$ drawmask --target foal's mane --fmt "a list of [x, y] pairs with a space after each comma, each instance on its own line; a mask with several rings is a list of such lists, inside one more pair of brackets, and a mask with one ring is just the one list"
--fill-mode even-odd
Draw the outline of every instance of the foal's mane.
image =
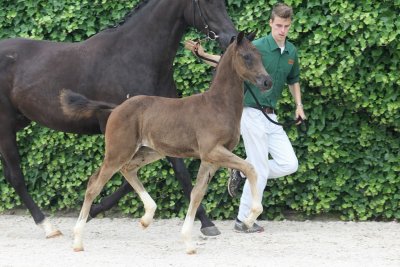
[[[234, 46], [238, 44], [234, 43], [236, 44], [233, 44], [233, 41], [221, 55], [219, 62], [216, 67], [214, 78], [216, 75], [218, 71], [219, 73], [220, 69], [220, 65], [222, 64], [220, 64], [224, 58], [225, 56], [226, 58], [226, 54], [230, 54], [233, 53], [234, 47]], [[235, 40], [234, 42], [236, 42]]]

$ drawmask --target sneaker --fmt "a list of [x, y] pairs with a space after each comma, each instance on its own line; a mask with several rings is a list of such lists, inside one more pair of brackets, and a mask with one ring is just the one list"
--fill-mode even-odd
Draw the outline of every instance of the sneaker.
[[244, 182], [246, 178], [241, 176], [240, 171], [232, 169], [230, 172], [230, 176], [228, 180], [228, 192], [231, 197], [235, 197], [237, 195], [240, 185]]
[[264, 228], [255, 223], [253, 225], [251, 228], [248, 228], [244, 223], [237, 219], [236, 219], [234, 227], [234, 229], [236, 232], [247, 233], [259, 233], [264, 231]]

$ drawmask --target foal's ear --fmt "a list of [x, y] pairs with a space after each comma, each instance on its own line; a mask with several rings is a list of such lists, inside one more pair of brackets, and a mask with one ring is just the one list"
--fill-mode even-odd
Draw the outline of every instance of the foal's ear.
[[254, 32], [250, 32], [252, 33], [247, 34], [246, 38], [250, 41], [253, 41], [256, 35], [256, 33]]
[[232, 36], [230, 42], [230, 44], [234, 42], [236, 40], [236, 36]]
[[237, 44], [239, 44], [240, 45], [242, 41], [244, 36], [244, 32], [242, 31], [240, 32], [239, 33], [237, 37]]

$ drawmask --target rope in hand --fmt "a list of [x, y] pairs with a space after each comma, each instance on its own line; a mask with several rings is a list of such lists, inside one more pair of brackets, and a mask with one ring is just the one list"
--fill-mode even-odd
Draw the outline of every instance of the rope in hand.
[[257, 109], [260, 110], [269, 121], [277, 125], [284, 127], [284, 128], [289, 127], [296, 124], [297, 126], [298, 131], [303, 133], [306, 134], [308, 130], [308, 128], [307, 121], [302, 119], [300, 116], [298, 117], [294, 120], [290, 120], [283, 123], [280, 123], [271, 119], [265, 111], [261, 104], [259, 102], [255, 95], [251, 89], [251, 88], [246, 87], [245, 91], [246, 90], [248, 90], [252, 96], [255, 101], [257, 105]]
[[219, 63], [218, 61], [211, 59], [207, 58], [203, 56], [198, 53], [199, 46], [201, 45], [201, 40], [198, 40], [195, 44], [194, 48], [194, 52], [197, 57], [203, 60], [217, 64]]

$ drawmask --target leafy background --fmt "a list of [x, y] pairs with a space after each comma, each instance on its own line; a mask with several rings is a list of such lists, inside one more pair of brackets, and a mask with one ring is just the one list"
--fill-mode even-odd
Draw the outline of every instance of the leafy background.
[[[399, 98], [400, 38], [400, 1], [344, 1], [315, 1], [287, 0], [296, 13], [290, 33], [290, 40], [298, 46], [301, 63], [301, 84], [303, 92], [303, 100], [309, 123], [308, 135], [299, 134], [294, 128], [287, 131], [300, 161], [299, 172], [277, 180], [269, 181], [263, 197], [264, 210], [261, 219], [280, 219], [293, 213], [305, 218], [332, 214], [344, 220], [400, 220], [400, 103]], [[36, 202], [48, 212], [65, 211], [77, 211], [82, 204], [87, 179], [100, 164], [103, 157], [104, 143], [102, 136], [81, 136], [53, 131], [33, 123], [18, 135], [23, 170], [28, 188]], [[2, 0], [0, 4], [0, 39], [23, 37], [68, 42], [82, 41], [101, 30], [118, 23], [139, 1], [95, 0], [48, 0]], [[162, 160], [145, 167], [140, 171], [142, 181], [158, 205], [157, 217], [168, 218], [177, 216], [184, 217], [187, 205], [169, 162]], [[207, 90], [213, 70], [184, 50], [183, 43], [176, 58], [174, 76], [180, 95], [186, 96]], [[238, 30], [254, 31], [261, 36], [269, 33], [269, 16], [272, 5], [278, 1], [250, 0], [228, 0], [228, 11]], [[230, 198], [226, 191], [227, 171], [221, 168], [211, 182], [203, 204], [213, 219], [231, 219], [236, 216], [239, 200]], [[0, 172], [0, 212], [20, 207], [22, 202]], [[143, 215], [143, 205], [133, 192], [122, 199], [114, 210], [135, 217]], [[287, 89], [279, 107], [282, 120], [293, 116], [293, 102]], [[110, 195], [122, 182], [121, 176], [116, 176], [106, 186], [101, 196]], [[199, 165], [198, 160], [184, 159], [194, 178]], [[205, 49], [214, 53], [221, 53], [214, 42], [204, 42]], [[204, 38], [194, 31], [188, 31], [184, 39]], [[242, 143], [234, 150], [238, 155], [245, 157]]]

